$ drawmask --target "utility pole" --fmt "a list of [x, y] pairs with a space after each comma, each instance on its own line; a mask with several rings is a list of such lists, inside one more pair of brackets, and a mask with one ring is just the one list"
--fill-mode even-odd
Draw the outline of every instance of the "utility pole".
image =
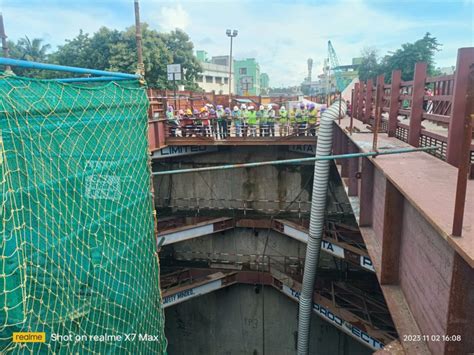
[[136, 43], [137, 49], [137, 58], [138, 62], [137, 67], [137, 74], [141, 76], [143, 80], [145, 75], [145, 70], [143, 61], [142, 42], [142, 38], [140, 18], [139, 4], [139, 0], [134, 0], [135, 20]]
[[[3, 52], [3, 56], [6, 58], [9, 58], [9, 50], [7, 41], [7, 37], [5, 33], [3, 18], [3, 16], [1, 12], [0, 14], [0, 34], [2, 45]], [[10, 66], [5, 66], [5, 72], [10, 72], [12, 71]]]

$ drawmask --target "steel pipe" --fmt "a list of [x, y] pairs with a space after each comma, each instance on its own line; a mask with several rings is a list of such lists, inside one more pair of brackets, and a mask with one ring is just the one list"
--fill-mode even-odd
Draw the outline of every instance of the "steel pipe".
[[110, 81], [114, 81], [133, 80], [129, 78], [118, 77], [106, 76], [102, 76], [100, 77], [91, 77], [71, 78], [66, 78], [52, 79], [55, 81], [63, 83], [67, 83], [86, 82], [93, 82]]
[[31, 69], [48, 70], [53, 71], [70, 72], [80, 74], [86, 74], [102, 76], [107, 76], [124, 78], [131, 79], [138, 79], [141, 77], [139, 75], [116, 72], [111, 72], [100, 70], [91, 69], [59, 65], [43, 63], [13, 59], [8, 58], [0, 57], [0, 65], [16, 67], [21, 67]]
[[405, 148], [374, 152], [360, 153], [355, 153], [332, 155], [301, 158], [270, 161], [250, 163], [235, 164], [196, 168], [182, 169], [152, 172], [152, 175], [156, 176], [161, 175], [167, 175], [189, 173], [208, 171], [232, 169], [264, 166], [271, 165], [279, 165], [300, 163], [318, 161], [327, 161], [335, 159], [345, 159], [361, 157], [372, 157], [382, 155], [387, 155], [409, 153], [413, 152], [428, 151], [439, 149], [437, 146], [428, 146], [430, 147], [414, 148]]

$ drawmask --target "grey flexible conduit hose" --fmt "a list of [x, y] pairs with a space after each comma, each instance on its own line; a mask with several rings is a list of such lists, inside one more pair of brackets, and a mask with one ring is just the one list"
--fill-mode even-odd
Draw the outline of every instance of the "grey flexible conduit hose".
[[[330, 161], [326, 160], [315, 161], [310, 219], [309, 236], [307, 246], [303, 278], [302, 288], [299, 300], [299, 313], [298, 330], [297, 355], [308, 355], [309, 343], [310, 324], [313, 302], [313, 296], [315, 280], [320, 254], [328, 185]], [[316, 157], [321, 156], [326, 156], [331, 154], [332, 146], [334, 120], [339, 117], [339, 112], [345, 114], [346, 110], [346, 104], [343, 100], [338, 100], [325, 111], [321, 118], [317, 140]]]

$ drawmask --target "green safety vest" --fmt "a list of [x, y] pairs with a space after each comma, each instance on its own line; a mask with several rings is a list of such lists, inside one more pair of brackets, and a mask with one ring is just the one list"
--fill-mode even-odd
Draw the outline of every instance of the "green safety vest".
[[294, 124], [296, 122], [295, 111], [293, 110], [292, 109], [289, 113], [289, 119], [290, 123]]
[[249, 111], [247, 110], [243, 111], [241, 111], [242, 113], [242, 118], [244, 119], [243, 123], [247, 123], [246, 122], [248, 119], [249, 115]]
[[279, 112], [280, 119], [279, 117], [279, 122], [282, 123], [286, 123], [287, 121], [287, 114], [288, 114], [286, 110], [282, 111], [281, 109]]
[[309, 111], [308, 114], [309, 118], [308, 122], [311, 124], [316, 124], [317, 122], [317, 115], [318, 111], [315, 107], [315, 109]]
[[268, 117], [267, 122], [269, 123], [273, 123], [275, 120], [275, 111], [272, 109], [268, 111], [267, 112]]
[[249, 114], [248, 115], [247, 122], [250, 125], [256, 125], [257, 123], [257, 116], [255, 111], [251, 111], [247, 113]]
[[295, 116], [296, 122], [301, 123], [305, 122], [306, 120], [306, 114], [305, 110], [303, 110], [299, 108], [297, 108], [295, 114]]

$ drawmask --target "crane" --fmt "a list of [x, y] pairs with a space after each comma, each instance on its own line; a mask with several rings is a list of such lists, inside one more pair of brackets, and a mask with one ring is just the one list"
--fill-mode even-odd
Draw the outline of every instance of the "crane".
[[345, 81], [342, 76], [342, 71], [340, 68], [338, 59], [335, 51], [330, 40], [328, 42], [328, 56], [330, 65], [335, 77], [336, 81], [336, 85], [337, 91], [342, 92], [344, 89], [346, 85]]

